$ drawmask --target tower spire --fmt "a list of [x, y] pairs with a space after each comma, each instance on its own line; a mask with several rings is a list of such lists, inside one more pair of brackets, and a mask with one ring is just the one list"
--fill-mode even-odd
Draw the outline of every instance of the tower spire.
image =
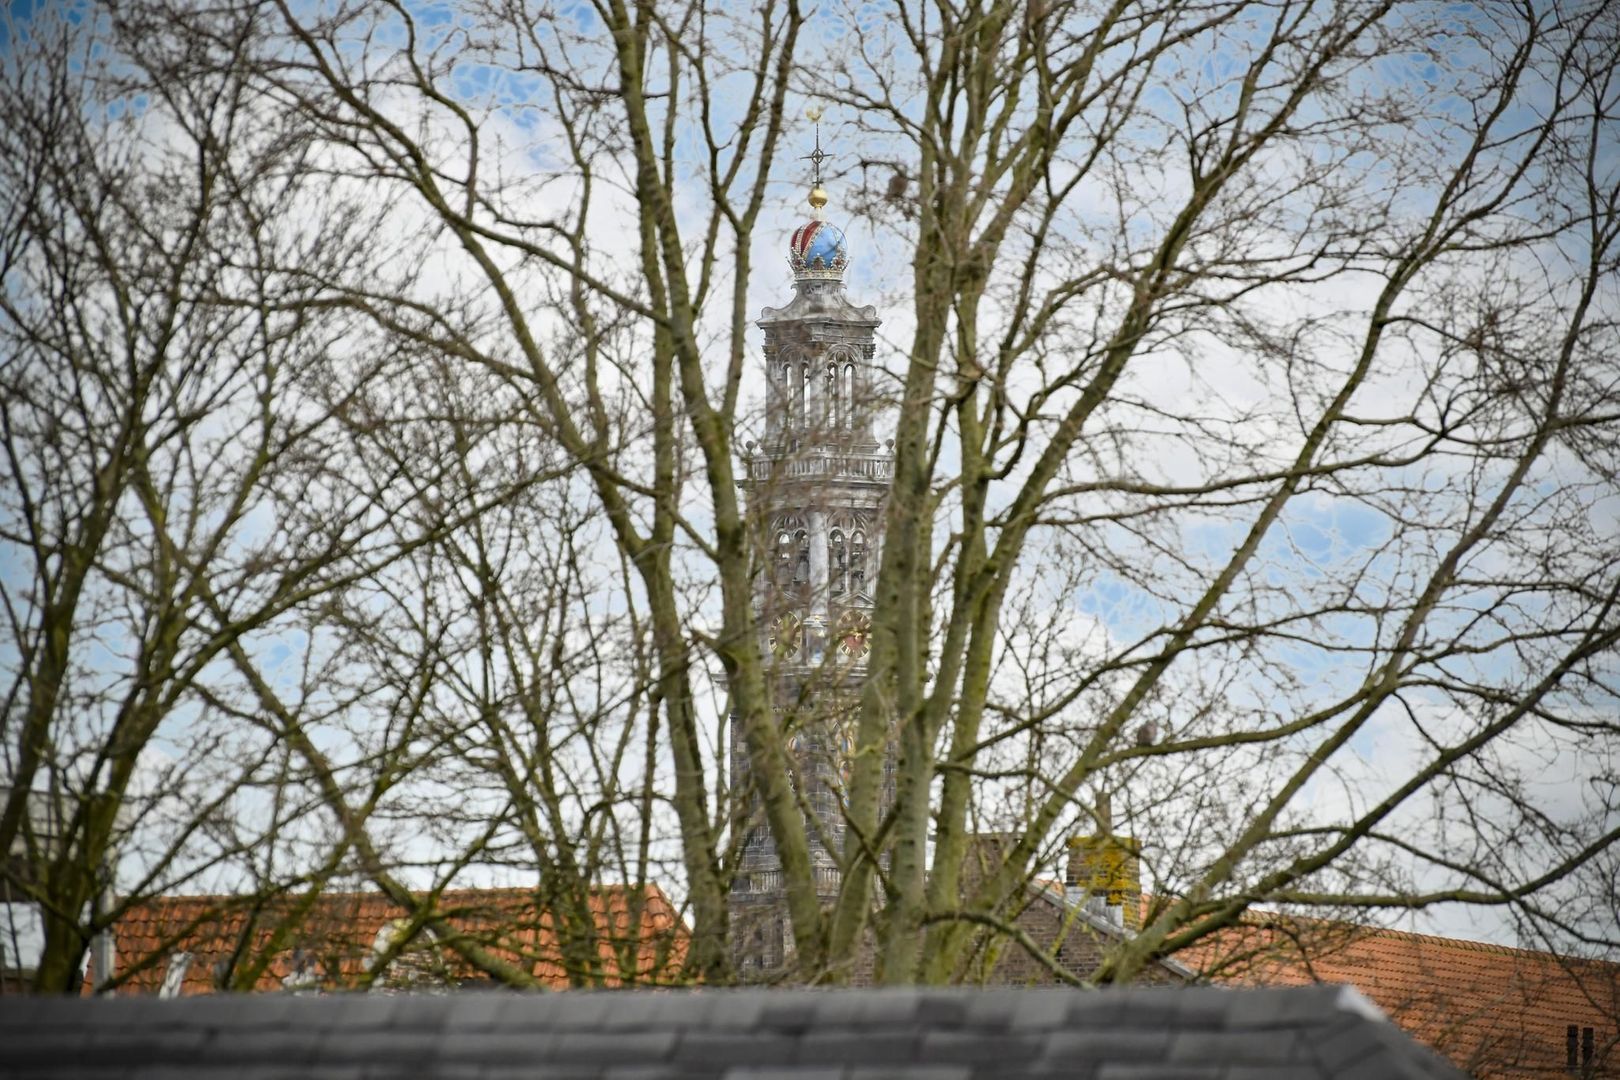
[[[819, 105], [808, 110], [807, 115], [815, 124], [815, 140], [813, 152], [803, 157], [812, 165], [812, 186], [808, 199], [811, 209], [810, 220], [795, 231], [790, 242], [789, 260], [797, 282], [840, 282], [849, 260], [844, 233], [826, 220], [825, 208], [830, 197], [822, 185], [822, 164], [832, 156], [822, 149], [819, 137], [819, 121], [823, 113]], [[813, 289], [823, 289], [818, 283]]]

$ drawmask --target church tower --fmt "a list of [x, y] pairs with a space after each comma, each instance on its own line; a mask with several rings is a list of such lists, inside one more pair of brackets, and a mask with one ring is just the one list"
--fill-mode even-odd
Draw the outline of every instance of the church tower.
[[[845, 235], [825, 218], [827, 194], [820, 186], [821, 147], [809, 157], [815, 168], [811, 219], [792, 233], [787, 257], [794, 276], [794, 295], [787, 307], [764, 309], [758, 324], [764, 331], [765, 435], [762, 445], [749, 444], [744, 484], [764, 559], [755, 600], [777, 722], [782, 725], [796, 769], [818, 889], [826, 903], [838, 894], [844, 827], [842, 800], [853, 733], [851, 726], [865, 673], [875, 570], [880, 562], [882, 507], [892, 480], [892, 442], [882, 447], [874, 435], [876, 309], [851, 303], [843, 287], [849, 259]], [[742, 979], [766, 979], [792, 970], [793, 948], [780, 866], [774, 842], [755, 803], [731, 897], [735, 965]], [[731, 774], [745, 790], [750, 766], [733, 724]]]

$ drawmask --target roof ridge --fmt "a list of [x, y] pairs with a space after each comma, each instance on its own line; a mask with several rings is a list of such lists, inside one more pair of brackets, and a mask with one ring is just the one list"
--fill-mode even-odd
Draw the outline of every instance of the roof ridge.
[[[262, 896], [250, 893], [160, 893], [131, 901], [130, 906], [135, 907], [164, 903], [216, 901], [231, 904], [247, 903], [257, 899], [266, 901], [287, 898], [305, 898], [313, 893], [323, 898], [392, 899], [380, 889], [356, 890], [306, 890], [275, 892]], [[481, 896], [535, 896], [538, 889], [528, 886], [465, 886], [439, 891], [439, 897]], [[656, 883], [647, 883], [639, 886], [622, 883], [604, 883], [589, 887], [591, 895], [611, 895], [640, 889], [650, 896], [656, 896], [668, 902], [668, 897]], [[433, 889], [410, 889], [412, 897], [422, 897], [431, 894]]]
[[1548, 949], [1536, 949], [1519, 946], [1509, 946], [1491, 942], [1376, 926], [1372, 924], [1349, 923], [1355, 927], [1368, 929], [1373, 936], [1396, 937], [1434, 943], [1444, 947], [1455, 947], [1468, 951], [1492, 953], [1502, 955], [1519, 955], [1541, 958], [1550, 958], [1577, 963], [1612, 965], [1618, 962], [1598, 958], [1558, 953]]
[[[1620, 966], [1620, 961], [1559, 953], [1551, 950], [1511, 946], [1465, 938], [1405, 930], [1347, 919], [1335, 919], [1319, 916], [1298, 915], [1254, 907], [1249, 914], [1269, 919], [1284, 919], [1297, 923], [1329, 928], [1340, 928], [1370, 937], [1395, 938], [1411, 941], [1431, 943], [1440, 947], [1500, 955], [1544, 959], [1550, 958], [1571, 963], [1604, 966]], [[1249, 922], [1254, 928], [1265, 929], [1257, 922]]]

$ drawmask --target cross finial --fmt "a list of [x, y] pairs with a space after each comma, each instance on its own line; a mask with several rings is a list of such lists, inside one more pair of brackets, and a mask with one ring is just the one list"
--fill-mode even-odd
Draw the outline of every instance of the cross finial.
[[812, 163], [813, 169], [813, 183], [818, 189], [821, 185], [821, 166], [823, 161], [829, 159], [832, 155], [825, 153], [820, 146], [819, 135], [819, 121], [823, 114], [823, 108], [818, 105], [807, 110], [807, 116], [815, 126], [815, 144], [812, 153], [804, 157]]

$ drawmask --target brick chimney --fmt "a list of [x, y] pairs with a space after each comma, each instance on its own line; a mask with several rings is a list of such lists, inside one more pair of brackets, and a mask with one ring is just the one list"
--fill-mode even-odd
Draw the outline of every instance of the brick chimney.
[[1068, 857], [1064, 880], [1066, 894], [1071, 902], [1082, 903], [1090, 910], [1133, 932], [1141, 927], [1142, 896], [1139, 840], [1113, 833], [1110, 802], [1105, 794], [1099, 799], [1097, 817], [1102, 831], [1096, 835], [1073, 837], [1067, 841]]
[[1141, 912], [1140, 843], [1133, 838], [1114, 835], [1071, 837], [1067, 842], [1069, 853], [1065, 876], [1065, 893], [1122, 927], [1132, 930], [1141, 929]]

